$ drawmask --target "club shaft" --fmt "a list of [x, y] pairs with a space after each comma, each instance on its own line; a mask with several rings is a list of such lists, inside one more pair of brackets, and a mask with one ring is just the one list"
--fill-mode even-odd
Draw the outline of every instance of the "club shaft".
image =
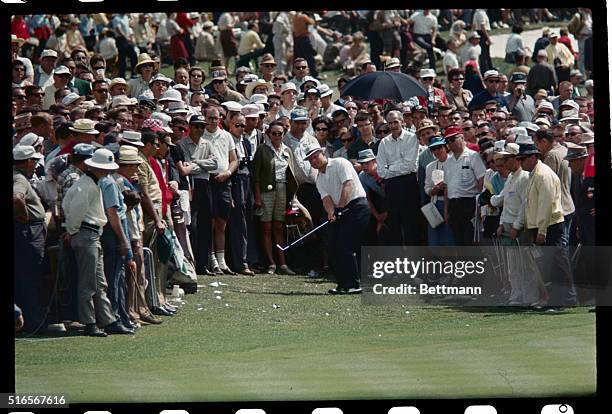
[[277, 247], [284, 251], [288, 249], [299, 242], [312, 234], [317, 231], [321, 228], [330, 223], [330, 221], [328, 220], [326, 221], [315, 228], [298, 239], [294, 241], [290, 244], [284, 248], [279, 245], [277, 245]]

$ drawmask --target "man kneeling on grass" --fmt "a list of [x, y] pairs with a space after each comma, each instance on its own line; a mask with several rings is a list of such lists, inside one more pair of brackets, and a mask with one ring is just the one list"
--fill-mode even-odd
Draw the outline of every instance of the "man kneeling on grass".
[[335, 273], [338, 286], [328, 292], [332, 294], [356, 294], [361, 293], [360, 282], [360, 276], [357, 259], [355, 255], [359, 250], [370, 218], [370, 210], [366, 199], [366, 195], [358, 176], [351, 162], [343, 158], [328, 159], [320, 145], [316, 145], [308, 148], [304, 159], [319, 171], [316, 182], [317, 189], [321, 196], [329, 221], [333, 223], [330, 245], [335, 262]]

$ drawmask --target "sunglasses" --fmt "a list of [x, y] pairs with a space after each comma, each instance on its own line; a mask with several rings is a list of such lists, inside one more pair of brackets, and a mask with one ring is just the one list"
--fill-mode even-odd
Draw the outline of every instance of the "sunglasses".
[[110, 91], [107, 89], [97, 89], [95, 90], [94, 91], [94, 92], [99, 93], [107, 93]]
[[270, 133], [271, 136], [275, 136], [280, 137], [278, 136], [283, 136], [283, 132], [270, 132]]
[[328, 131], [328, 128], [316, 128], [315, 131], [319, 132], [323, 132]]
[[103, 66], [99, 66], [98, 67], [94, 67], [92, 68], [96, 71], [101, 69], [104, 70], [105, 70], [105, 67]]
[[14, 98], [17, 99], [21, 99], [23, 100], [27, 99], [26, 95], [15, 95]]
[[276, 88], [281, 88], [283, 84], [274, 84], [272, 85]]
[[349, 139], [341, 139], [340, 141], [344, 143], [346, 142], [350, 142], [354, 140], [351, 138], [347, 138]]
[[234, 127], [237, 128], [244, 128], [247, 126], [244, 124], [235, 124]]
[[507, 120], [505, 118], [497, 117], [493, 117], [492, 119], [493, 121], [497, 121], [502, 122]]
[[463, 130], [465, 132], [467, 132], [474, 128], [475, 127], [464, 127]]
[[486, 112], [489, 113], [493, 113], [497, 111], [497, 109], [495, 108], [489, 108], [491, 109], [486, 109]]
[[434, 78], [433, 77], [430, 77], [426, 78], [420, 78], [424, 81], [433, 81]]
[[277, 65], [269, 63], [267, 64], [261, 65], [264, 67], [269, 68], [273, 68]]
[[376, 133], [379, 134], [387, 134], [391, 131], [388, 129], [382, 129], [384, 130], [380, 130]]
[[225, 82], [225, 80], [216, 80], [212, 81], [212, 83], [213, 85], [217, 84], [221, 84]]
[[492, 83], [500, 83], [500, 81], [498, 80], [488, 80], [485, 82]]
[[188, 131], [188, 129], [183, 127], [176, 127], [178, 131], [183, 133]]
[[296, 69], [299, 70], [304, 70], [308, 68], [308, 66], [296, 66]]
[[338, 119], [334, 121], [336, 124], [340, 124], [344, 123], [347, 119], [348, 118], [344, 118], [342, 119]]
[[466, 78], [461, 77], [463, 78], [453, 78], [452, 81], [462, 81]]

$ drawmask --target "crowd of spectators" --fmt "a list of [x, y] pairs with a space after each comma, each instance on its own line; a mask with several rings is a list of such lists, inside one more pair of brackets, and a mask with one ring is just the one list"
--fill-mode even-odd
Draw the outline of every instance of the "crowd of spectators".
[[[455, 245], [533, 243], [559, 247], [550, 277], [565, 286], [543, 295], [534, 285], [536, 272], [509, 267], [508, 304], [546, 307], [545, 296], [570, 306], [578, 302], [569, 260], [570, 246], [594, 244], [594, 105], [592, 73], [592, 19], [589, 9], [519, 9], [387, 10], [327, 12], [156, 13], [13, 16], [12, 22], [12, 80], [15, 303], [22, 309], [26, 333], [83, 328], [86, 335], [132, 334], [143, 325], [158, 324], [178, 311], [167, 295], [167, 286], [203, 275], [306, 274], [314, 278], [334, 274], [336, 247], [343, 242], [325, 229], [286, 254], [274, 245], [285, 246], [300, 217], [307, 226], [298, 229], [298, 235], [328, 219], [318, 188], [319, 167], [314, 168], [308, 155], [319, 146], [327, 159], [344, 158], [351, 163], [367, 198], [371, 218], [364, 234], [350, 234], [362, 245]], [[355, 75], [382, 70], [409, 73], [428, 93], [402, 102], [384, 97], [368, 101], [339, 92]], [[492, 30], [512, 27], [504, 60], [514, 66], [505, 73], [495, 66], [490, 51]], [[561, 28], [544, 28], [533, 46], [521, 38], [524, 27], [540, 22], [565, 22]], [[331, 69], [343, 71], [335, 86], [325, 83]]]

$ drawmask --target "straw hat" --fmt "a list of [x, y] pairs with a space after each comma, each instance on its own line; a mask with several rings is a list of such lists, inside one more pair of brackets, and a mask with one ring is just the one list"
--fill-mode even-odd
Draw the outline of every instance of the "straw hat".
[[154, 65], [154, 69], [156, 69], [157, 63], [157, 62], [150, 57], [149, 54], [145, 53], [141, 53], [138, 57], [138, 62], [136, 65], [134, 70], [139, 73], [140, 66], [144, 65], [145, 64], [149, 64], [149, 63]]
[[75, 121], [73, 126], [68, 129], [74, 132], [81, 134], [85, 134], [96, 135], [100, 133], [99, 131], [95, 129], [95, 121], [86, 118], [82, 118]]
[[246, 88], [245, 93], [246, 98], [250, 98], [252, 95], [255, 88], [263, 86], [267, 88], [268, 90], [271, 89], [271, 84], [262, 79], [258, 79], [258, 80], [249, 83]]

